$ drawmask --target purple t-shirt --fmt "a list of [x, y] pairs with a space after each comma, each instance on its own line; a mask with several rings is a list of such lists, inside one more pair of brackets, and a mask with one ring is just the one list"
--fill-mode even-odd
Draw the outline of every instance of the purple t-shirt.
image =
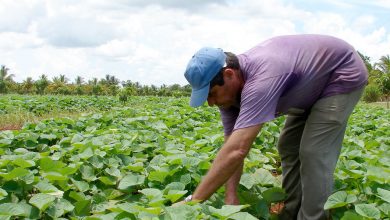
[[220, 109], [225, 135], [229, 135], [234, 130], [264, 123], [290, 111], [304, 111], [309, 109], [318, 99], [338, 94], [347, 93], [366, 85], [368, 74], [364, 63], [353, 47], [344, 41], [333, 37], [320, 35], [291, 35], [273, 38], [261, 43], [243, 54], [237, 55], [245, 83], [242, 91], [240, 108]]

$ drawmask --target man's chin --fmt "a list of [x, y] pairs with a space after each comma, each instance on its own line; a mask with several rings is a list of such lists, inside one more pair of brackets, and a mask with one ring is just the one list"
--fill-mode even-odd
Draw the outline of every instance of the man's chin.
[[228, 109], [232, 106], [230, 105], [222, 105], [218, 106], [220, 109]]

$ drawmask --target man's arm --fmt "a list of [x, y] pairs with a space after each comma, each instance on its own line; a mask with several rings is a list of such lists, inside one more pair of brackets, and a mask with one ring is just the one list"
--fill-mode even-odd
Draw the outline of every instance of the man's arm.
[[237, 189], [239, 184], [243, 169], [244, 162], [243, 161], [239, 167], [228, 180], [225, 185], [225, 204], [230, 205], [239, 205], [240, 201], [237, 193]]
[[[241, 177], [244, 163], [241, 163], [241, 164], [237, 170], [234, 173], [228, 180], [225, 185], [225, 204], [232, 205], [237, 205], [240, 203], [237, 192], [237, 188]], [[226, 143], [230, 135], [225, 135], [224, 139]]]
[[251, 127], [240, 129], [233, 132], [221, 149], [218, 153], [210, 169], [207, 174], [203, 179], [195, 191], [192, 197], [193, 200], [198, 200], [203, 201], [207, 199], [235, 173], [242, 165], [245, 158], [248, 153], [253, 142], [259, 132], [261, 128], [261, 125], [256, 125]]

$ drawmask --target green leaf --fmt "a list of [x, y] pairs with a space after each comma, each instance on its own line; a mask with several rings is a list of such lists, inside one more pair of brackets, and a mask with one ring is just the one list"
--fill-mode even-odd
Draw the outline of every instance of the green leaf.
[[71, 198], [77, 201], [87, 200], [86, 199], [86, 195], [85, 197], [84, 193], [80, 192], [70, 191], [69, 196]]
[[72, 211], [75, 207], [68, 201], [64, 199], [60, 199], [56, 201], [55, 202], [55, 203], [48, 208], [46, 212], [50, 216], [53, 218], [57, 218], [68, 212]]
[[356, 212], [352, 211], [346, 211], [343, 216], [340, 220], [363, 220], [363, 217], [357, 214]]
[[41, 181], [34, 186], [42, 193], [45, 193], [56, 192], [60, 190], [46, 180], [42, 180], [44, 181]]
[[116, 183], [116, 178], [111, 176], [102, 176], [98, 178], [98, 179], [106, 185], [115, 185]]
[[40, 213], [39, 209], [34, 206], [31, 205], [24, 202], [20, 203], [19, 202], [19, 206], [23, 209], [24, 212], [22, 216], [26, 217], [30, 219], [39, 219], [39, 215]]
[[48, 172], [52, 171], [56, 171], [61, 168], [66, 166], [65, 165], [65, 164], [60, 161], [57, 161], [53, 160], [49, 157], [44, 157], [40, 159], [40, 167], [42, 171]]
[[386, 214], [384, 215], [390, 215], [390, 203], [385, 203], [381, 204], [378, 208], [384, 213]]
[[153, 215], [157, 215], [161, 214], [162, 208], [160, 207], [151, 207], [147, 208], [139, 206], [136, 206], [136, 208], [140, 211], [148, 213]]
[[5, 189], [0, 188], [0, 200], [7, 196], [8, 195], [7, 191], [3, 190]]
[[41, 193], [34, 195], [29, 201], [29, 203], [35, 206], [41, 210], [42, 211], [43, 211], [47, 208], [53, 203], [56, 198], [55, 196]]
[[41, 133], [40, 138], [50, 140], [56, 139], [57, 138], [56, 135], [52, 134], [42, 134]]
[[182, 163], [183, 165], [184, 166], [188, 168], [193, 167], [198, 165], [201, 161], [199, 158], [193, 157], [186, 157], [182, 159]]
[[88, 190], [89, 190], [89, 184], [87, 182], [83, 181], [77, 181], [72, 179], [72, 181], [74, 185], [80, 192], [84, 192]]
[[376, 208], [374, 204], [359, 204], [355, 205], [355, 211], [362, 216], [370, 218], [379, 219], [380, 217], [380, 211]]
[[27, 170], [23, 168], [18, 167], [12, 170], [12, 171], [8, 173], [4, 173], [0, 174], [0, 176], [1, 176], [6, 180], [11, 180], [25, 176], [31, 173]]
[[83, 153], [78, 154], [78, 156], [82, 159], [87, 159], [93, 156], [93, 154], [94, 156], [93, 151], [91, 147], [89, 147], [82, 152]]
[[105, 171], [106, 173], [112, 176], [120, 178], [121, 177], [121, 173], [119, 169], [114, 167], [109, 167], [111, 168], [106, 168]]
[[180, 182], [173, 182], [169, 184], [165, 187], [164, 191], [171, 190], [184, 190], [185, 188], [185, 184], [184, 184]]
[[184, 184], [185, 185], [192, 183], [191, 182], [191, 175], [189, 174], [185, 174], [180, 177], [180, 182]]
[[123, 194], [125, 194], [120, 191], [115, 189], [108, 189], [104, 191], [104, 193], [107, 199], [111, 200], [123, 195]]
[[175, 202], [181, 198], [186, 194], [187, 194], [188, 191], [186, 190], [182, 191], [178, 190], [170, 190], [167, 195], [164, 195], [164, 197], [168, 199], [172, 202]]
[[75, 214], [78, 216], [86, 216], [90, 215], [91, 207], [91, 201], [89, 200], [79, 200], [81, 201], [77, 201], [74, 205], [75, 209]]
[[278, 202], [283, 201], [286, 197], [287, 196], [283, 189], [278, 187], [273, 187], [263, 192], [262, 195], [265, 201], [269, 204], [276, 202]]
[[135, 172], [139, 172], [143, 170], [144, 168], [144, 164], [141, 162], [136, 162], [138, 163], [130, 164], [127, 166], [125, 167], [128, 169]]
[[145, 180], [145, 176], [142, 175], [130, 174], [128, 175], [127, 175], [119, 182], [118, 189], [123, 190], [125, 190], [132, 186], [139, 185], [143, 184]]
[[241, 176], [240, 183], [240, 184], [247, 188], [247, 189], [251, 189], [255, 184], [255, 180], [252, 176], [251, 174], [245, 173]]
[[89, 182], [96, 180], [96, 176], [95, 175], [94, 170], [91, 166], [83, 165], [80, 167], [80, 171], [82, 175], [82, 177], [83, 179]]
[[138, 191], [140, 192], [146, 196], [149, 200], [156, 198], [158, 198], [162, 197], [163, 194], [162, 193], [160, 190], [153, 188], [146, 188]]
[[389, 190], [381, 189], [383, 188], [378, 188], [377, 190], [378, 194], [378, 198], [379, 197], [385, 201], [389, 203], [390, 203], [390, 192]]
[[42, 173], [42, 176], [51, 181], [62, 180], [67, 180], [68, 178], [68, 177], [63, 175], [63, 174], [56, 172], [48, 172], [46, 173]]
[[83, 137], [81, 134], [75, 134], [72, 138], [71, 143], [81, 142], [84, 138]]
[[129, 213], [136, 214], [139, 212], [138, 206], [136, 204], [132, 203], [129, 203], [125, 202], [127, 203], [122, 203], [117, 205], [118, 208], [124, 211]]
[[246, 212], [239, 212], [234, 214], [230, 216], [229, 215], [229, 219], [242, 220], [257, 220], [257, 218], [250, 214]]
[[18, 158], [14, 160], [13, 159], [12, 163], [20, 167], [25, 168], [31, 167], [35, 166], [35, 162], [31, 160], [26, 160], [22, 158]]
[[354, 202], [358, 199], [357, 198], [355, 195], [348, 195], [347, 192], [343, 191], [340, 191], [335, 193], [330, 196], [329, 197], [324, 206], [324, 208], [325, 210], [332, 209], [345, 206], [346, 205]]
[[263, 169], [260, 169], [256, 170], [253, 176], [256, 182], [256, 184], [259, 184], [263, 186], [273, 186], [275, 182], [275, 177], [273, 177], [271, 173], [267, 170]]
[[156, 181], [162, 183], [163, 183], [165, 179], [168, 175], [170, 173], [163, 171], [153, 171], [149, 173], [148, 179], [151, 181]]
[[233, 214], [239, 212], [243, 209], [249, 206], [250, 205], [225, 205], [220, 208], [222, 209], [217, 209], [213, 207], [210, 207], [209, 209], [212, 215], [215, 216], [224, 218], [228, 217]]
[[16, 203], [2, 203], [4, 204], [0, 204], [0, 217], [3, 216], [9, 216], [7, 217], [15, 216], [19, 216], [23, 214], [24, 212], [23, 208], [18, 204]]
[[390, 172], [389, 170], [384, 168], [385, 167], [368, 166], [367, 169], [367, 173], [366, 175], [368, 179], [375, 181], [379, 183], [385, 184], [389, 182], [390, 182]]
[[193, 219], [197, 219], [199, 212], [195, 207], [187, 205], [181, 205], [179, 206], [171, 207], [167, 207], [166, 210], [166, 216], [169, 217], [170, 220], [176, 220]]

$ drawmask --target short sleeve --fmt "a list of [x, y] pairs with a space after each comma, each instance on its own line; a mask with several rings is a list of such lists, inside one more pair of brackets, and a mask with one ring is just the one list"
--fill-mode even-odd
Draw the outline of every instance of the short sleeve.
[[228, 109], [224, 109], [220, 108], [221, 118], [223, 124], [225, 137], [231, 134], [232, 132], [238, 116], [239, 114], [239, 109], [234, 107], [232, 107]]
[[252, 79], [247, 81], [244, 86], [241, 96], [241, 104], [240, 111], [233, 130], [239, 129], [261, 124], [271, 120], [275, 118], [277, 105], [280, 98], [286, 88], [289, 78], [292, 74], [287, 73], [265, 79], [257, 78]]

